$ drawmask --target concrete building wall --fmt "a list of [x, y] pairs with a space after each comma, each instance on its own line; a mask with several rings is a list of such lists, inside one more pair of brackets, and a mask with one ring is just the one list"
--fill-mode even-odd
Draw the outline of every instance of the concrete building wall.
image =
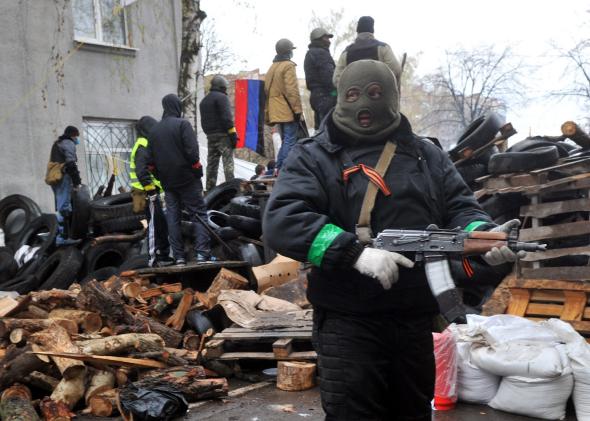
[[[132, 50], [77, 43], [74, 39], [72, 2], [68, 0], [11, 0], [0, 2], [0, 31], [2, 38], [0, 51], [0, 198], [13, 193], [26, 194], [38, 202], [45, 211], [53, 211], [53, 196], [51, 190], [43, 181], [51, 144], [67, 125], [74, 125], [82, 130], [83, 118], [134, 120], [147, 114], [159, 119], [161, 115], [161, 98], [166, 94], [176, 92], [181, 38], [181, 0], [137, 0], [126, 7], [127, 25]], [[88, 179], [85, 158], [84, 136], [78, 150], [79, 164], [83, 181]]]

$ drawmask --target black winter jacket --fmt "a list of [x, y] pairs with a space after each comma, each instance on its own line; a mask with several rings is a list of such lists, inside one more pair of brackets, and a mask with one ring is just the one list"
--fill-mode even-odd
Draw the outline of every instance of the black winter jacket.
[[[345, 137], [336, 130], [329, 114], [316, 137], [300, 141], [291, 151], [267, 204], [263, 228], [264, 236], [272, 248], [282, 254], [301, 261], [308, 260], [308, 253], [317, 235], [326, 224], [333, 224], [343, 229], [326, 250], [320, 267], [313, 267], [308, 279], [308, 298], [313, 305], [341, 312], [362, 314], [373, 313], [411, 314], [437, 312], [437, 305], [427, 284], [423, 267], [417, 265], [412, 269], [400, 268], [400, 280], [389, 290], [384, 290], [377, 281], [361, 274], [352, 267], [362, 250], [354, 233], [368, 181], [362, 173], [354, 173], [345, 184], [342, 173], [345, 168], [360, 163], [375, 167], [384, 144], [361, 144], [357, 146], [345, 146]], [[371, 221], [374, 235], [385, 229], [424, 229], [433, 222], [442, 228], [466, 227], [470, 222], [481, 221], [487, 222], [481, 229], [492, 228], [491, 219], [481, 208], [446, 154], [432, 143], [413, 134], [408, 120], [403, 115], [401, 124], [391, 137], [398, 143], [396, 154], [384, 178], [392, 193], [387, 197], [378, 193]]]
[[[164, 190], [169, 190], [194, 184], [196, 179], [194, 171], [191, 166], [199, 162], [199, 148], [195, 133], [191, 125], [187, 120], [180, 118], [182, 107], [179, 98], [172, 94], [167, 96], [162, 100], [164, 111], [162, 120], [151, 129], [148, 145], [148, 161], [153, 163]], [[139, 179], [145, 179], [144, 171], [148, 169], [137, 167]]]
[[81, 184], [81, 178], [77, 163], [76, 145], [73, 139], [62, 134], [53, 144], [50, 154], [50, 162], [64, 163], [64, 169], [63, 171], [71, 177], [73, 186], [77, 186]]
[[332, 79], [335, 67], [335, 63], [330, 53], [328, 48], [320, 46], [313, 42], [309, 45], [309, 49], [306, 54], [304, 62], [304, 67], [307, 89], [313, 93], [317, 91], [321, 94], [328, 95], [336, 89], [333, 84]]
[[203, 131], [207, 134], [220, 133], [227, 134], [229, 129], [233, 128], [234, 126], [233, 118], [229, 99], [226, 93], [212, 88], [208, 95], [206, 95], [200, 103], [199, 106], [201, 118], [201, 124]]

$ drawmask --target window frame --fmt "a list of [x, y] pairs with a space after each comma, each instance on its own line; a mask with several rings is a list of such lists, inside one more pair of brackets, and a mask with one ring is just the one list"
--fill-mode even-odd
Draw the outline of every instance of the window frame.
[[[138, 51], [130, 45], [130, 39], [128, 30], [127, 13], [126, 8], [130, 2], [124, 0], [120, 0], [120, 4], [122, 9], [123, 17], [124, 44], [117, 44], [109, 42], [105, 42], [103, 39], [102, 16], [102, 12], [100, 2], [102, 0], [92, 0], [94, 11], [94, 26], [96, 38], [92, 38], [76, 35], [75, 28], [74, 29], [74, 41], [85, 44], [92, 44], [105, 47], [111, 47], [121, 49], [126, 49], [134, 51]], [[75, 13], [72, 19], [76, 19]]]

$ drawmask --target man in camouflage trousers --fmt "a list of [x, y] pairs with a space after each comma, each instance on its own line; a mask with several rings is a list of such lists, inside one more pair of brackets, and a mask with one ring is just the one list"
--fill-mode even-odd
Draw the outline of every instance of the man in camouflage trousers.
[[224, 170], [225, 180], [230, 182], [234, 177], [234, 170], [233, 151], [236, 146], [238, 138], [235, 128], [229, 99], [227, 95], [228, 82], [223, 76], [217, 75], [212, 78], [210, 91], [201, 102], [199, 106], [201, 115], [201, 125], [203, 130], [207, 136], [208, 142], [208, 153], [206, 175], [206, 190], [209, 191], [216, 185], [218, 172], [219, 161], [222, 157]]

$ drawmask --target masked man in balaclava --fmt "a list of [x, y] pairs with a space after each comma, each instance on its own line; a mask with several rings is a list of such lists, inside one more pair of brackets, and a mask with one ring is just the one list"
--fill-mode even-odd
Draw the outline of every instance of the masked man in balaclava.
[[[329, 420], [430, 420], [435, 378], [432, 333], [432, 320], [439, 310], [427, 282], [423, 266], [415, 265], [409, 256], [367, 247], [367, 239], [386, 229], [424, 229], [432, 223], [441, 227], [485, 230], [496, 227], [480, 207], [445, 152], [432, 143], [413, 134], [409, 121], [398, 109], [398, 91], [395, 77], [386, 64], [372, 60], [360, 60], [351, 64], [343, 71], [338, 88], [337, 105], [313, 138], [301, 141], [295, 146], [272, 191], [263, 220], [263, 233], [270, 246], [281, 254], [313, 264], [308, 277], [308, 298], [314, 307], [313, 343], [317, 351], [322, 405]], [[516, 256], [494, 253], [493, 265], [513, 260]], [[375, 191], [372, 209], [365, 210], [366, 192]]]

